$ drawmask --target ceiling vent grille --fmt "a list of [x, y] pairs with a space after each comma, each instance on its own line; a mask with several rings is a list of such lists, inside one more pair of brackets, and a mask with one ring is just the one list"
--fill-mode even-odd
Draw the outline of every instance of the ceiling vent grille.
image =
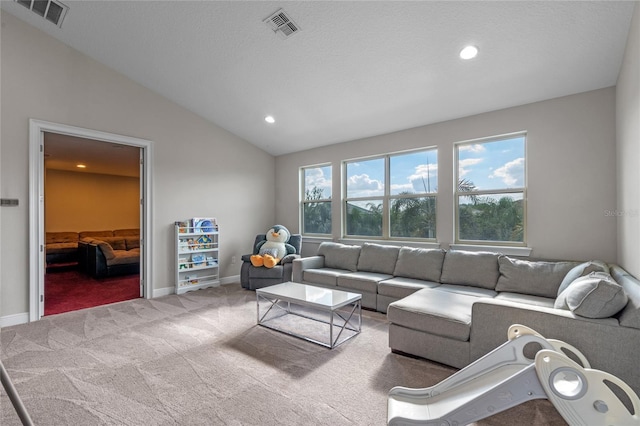
[[263, 21], [265, 23], [276, 33], [282, 38], [284, 39], [289, 37], [300, 31], [300, 27], [291, 19], [283, 9], [280, 9]]
[[69, 9], [67, 6], [57, 1], [47, 0], [14, 0], [18, 3], [59, 27], [61, 26], [65, 16]]

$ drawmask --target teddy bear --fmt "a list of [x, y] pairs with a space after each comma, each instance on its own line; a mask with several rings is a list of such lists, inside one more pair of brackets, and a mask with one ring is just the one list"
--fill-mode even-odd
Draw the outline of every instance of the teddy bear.
[[253, 266], [260, 267], [273, 268], [285, 256], [289, 254], [293, 254], [297, 251], [291, 244], [287, 244], [290, 238], [290, 233], [287, 228], [281, 225], [275, 225], [266, 232], [266, 240], [260, 241], [256, 246], [257, 255], [252, 255], [250, 259]]

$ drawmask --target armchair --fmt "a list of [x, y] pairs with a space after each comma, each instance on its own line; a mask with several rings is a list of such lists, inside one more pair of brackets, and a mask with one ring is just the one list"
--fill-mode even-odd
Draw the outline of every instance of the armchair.
[[295, 254], [288, 255], [281, 259], [279, 263], [273, 268], [257, 267], [253, 266], [250, 259], [253, 254], [258, 254], [256, 247], [259, 242], [266, 240], [266, 234], [258, 234], [253, 245], [254, 253], [242, 255], [241, 278], [241, 284], [243, 288], [252, 290], [289, 281], [291, 280], [293, 259], [300, 257], [302, 239], [300, 234], [295, 234], [291, 235], [288, 243], [292, 245], [296, 250]]

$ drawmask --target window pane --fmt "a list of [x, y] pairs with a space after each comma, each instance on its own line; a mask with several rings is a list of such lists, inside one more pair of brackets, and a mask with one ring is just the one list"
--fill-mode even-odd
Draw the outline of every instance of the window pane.
[[385, 170], [384, 159], [380, 158], [371, 160], [352, 162], [346, 164], [346, 177], [347, 181], [346, 190], [346, 198], [357, 198], [379, 196], [384, 196], [384, 176]]
[[332, 179], [332, 169], [330, 165], [325, 166], [304, 169], [305, 200], [312, 200], [331, 199]]
[[303, 208], [303, 233], [324, 234], [331, 234], [331, 202], [312, 202], [310, 203], [304, 203]]
[[492, 142], [474, 143], [458, 145], [458, 182], [465, 182], [476, 190], [490, 190], [520, 188], [524, 188], [525, 184], [525, 136], [519, 136], [514, 138]]
[[406, 198], [394, 199], [391, 201], [390, 224], [391, 237], [426, 238], [435, 238], [436, 234], [436, 225], [435, 221], [436, 215], [436, 197], [422, 197], [420, 198]]
[[524, 242], [523, 201], [523, 193], [509, 193], [507, 194], [496, 194], [477, 196], [459, 196], [459, 240], [492, 241]]
[[346, 221], [346, 235], [372, 236], [382, 236], [382, 201], [378, 200], [368, 200], [366, 201], [351, 201], [346, 203], [347, 220]]
[[399, 155], [390, 156], [390, 187], [391, 195], [422, 193], [433, 193], [437, 192], [437, 150], [423, 151]]

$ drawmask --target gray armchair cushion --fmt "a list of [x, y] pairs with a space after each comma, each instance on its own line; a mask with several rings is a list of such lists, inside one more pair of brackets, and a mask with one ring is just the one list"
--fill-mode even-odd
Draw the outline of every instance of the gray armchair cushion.
[[571, 269], [578, 265], [578, 262], [559, 262], [529, 261], [511, 258], [507, 256], [501, 256], [499, 260], [500, 274], [496, 288], [496, 291], [502, 292], [502, 291], [527, 294], [551, 298], [556, 299], [558, 289], [563, 279]]
[[374, 244], [365, 242], [362, 247], [360, 253], [357, 266], [358, 271], [372, 272], [392, 275], [396, 264], [400, 247], [396, 246]]
[[450, 250], [445, 254], [440, 282], [449, 284], [468, 285], [491, 289], [495, 289], [499, 274], [498, 260], [499, 254], [491, 252], [473, 252], [457, 250]]
[[564, 298], [569, 309], [577, 315], [589, 318], [607, 318], [613, 316], [624, 308], [627, 303], [627, 296], [622, 288], [609, 274], [601, 272], [594, 272], [587, 276], [576, 279], [558, 298]]
[[346, 245], [338, 243], [328, 242], [322, 242], [319, 247], [317, 254], [325, 257], [324, 266], [328, 268], [348, 270], [353, 272], [357, 271], [357, 267], [361, 249], [360, 246]]
[[418, 248], [402, 247], [399, 252], [393, 275], [397, 277], [403, 277], [436, 282], [440, 281], [443, 263], [445, 256], [445, 251], [441, 249], [422, 249]]

